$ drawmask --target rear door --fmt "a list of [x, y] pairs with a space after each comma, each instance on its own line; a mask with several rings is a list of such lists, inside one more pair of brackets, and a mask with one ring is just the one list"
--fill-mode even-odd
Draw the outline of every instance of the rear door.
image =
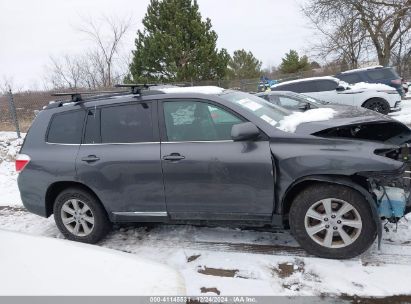
[[209, 101], [180, 99], [178, 100], [167, 100], [160, 103], [161, 126], [162, 136], [161, 153], [167, 208], [171, 218], [178, 219], [225, 220], [265, 219], [269, 221], [273, 212], [274, 194], [273, 165], [268, 141], [263, 135], [259, 140], [234, 142], [231, 138], [231, 129], [233, 125], [246, 121], [229, 110]]
[[117, 220], [138, 220], [145, 217], [166, 217], [166, 213], [160, 156], [160, 148], [157, 118], [156, 102], [134, 102], [88, 109], [84, 139], [77, 158], [77, 168], [79, 180], [96, 192], [108, 211], [113, 212]]

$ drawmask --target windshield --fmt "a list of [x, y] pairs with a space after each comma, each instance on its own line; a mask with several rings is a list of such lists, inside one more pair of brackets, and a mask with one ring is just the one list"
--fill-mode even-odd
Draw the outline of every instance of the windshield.
[[299, 94], [299, 97], [305, 100], [313, 103], [318, 104], [324, 105], [329, 104], [329, 102], [318, 99], [307, 95], [301, 94]]
[[338, 85], [341, 86], [346, 87], [344, 88], [348, 89], [350, 88], [350, 84], [342, 80], [339, 80], [339, 81]]
[[272, 104], [265, 100], [261, 98], [247, 93], [236, 91], [226, 91], [218, 96], [241, 107], [252, 114], [274, 126], [286, 116], [290, 115], [291, 113], [284, 109]]

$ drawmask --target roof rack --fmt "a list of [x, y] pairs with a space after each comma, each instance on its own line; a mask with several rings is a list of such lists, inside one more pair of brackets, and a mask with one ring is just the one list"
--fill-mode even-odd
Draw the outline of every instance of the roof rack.
[[146, 90], [150, 88], [151, 87], [159, 85], [157, 84], [117, 84], [113, 87], [122, 88], [130, 88], [131, 90], [130, 94], [141, 95], [142, 90]]
[[[51, 96], [71, 96], [71, 98], [70, 102], [77, 102], [79, 103], [84, 101], [84, 100], [81, 95], [98, 95], [94, 97], [101, 97], [100, 93], [101, 94], [109, 94], [114, 95], [129, 94], [129, 91], [87, 91], [83, 92], [66, 92], [56, 93], [52, 93]], [[106, 96], [104, 97], [108, 97], [110, 96]]]
[[[123, 91], [94, 91], [72, 92], [64, 92], [54, 93], [50, 96], [69, 96], [72, 98], [68, 101], [60, 101], [54, 102], [49, 104], [46, 108], [52, 108], [59, 107], [66, 103], [75, 103], [76, 105], [81, 104], [88, 101], [92, 101], [104, 98], [114, 97], [124, 95], [128, 95], [132, 94], [141, 96], [143, 90], [147, 90], [147, 95], [159, 94], [164, 92], [158, 91], [148, 90], [150, 87], [157, 86], [157, 84], [118, 84], [113, 87], [122, 88], [131, 88], [131, 90]], [[96, 95], [87, 98], [83, 98], [82, 95]]]

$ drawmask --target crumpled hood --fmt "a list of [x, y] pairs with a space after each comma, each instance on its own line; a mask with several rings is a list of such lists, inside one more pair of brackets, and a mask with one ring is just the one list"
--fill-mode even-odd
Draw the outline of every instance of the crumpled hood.
[[329, 108], [333, 109], [337, 112], [334, 117], [328, 120], [307, 122], [298, 125], [295, 131], [296, 134], [307, 135], [315, 133], [324, 130], [341, 126], [364, 124], [370, 123], [381, 122], [389, 122], [402, 124], [388, 116], [366, 109], [358, 107], [349, 106], [331, 105], [325, 105], [324, 108]]

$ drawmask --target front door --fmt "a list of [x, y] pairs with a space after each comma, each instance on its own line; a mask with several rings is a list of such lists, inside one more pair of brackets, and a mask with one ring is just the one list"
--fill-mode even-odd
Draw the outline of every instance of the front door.
[[244, 119], [225, 109], [211, 102], [205, 101], [180, 99], [176, 100], [163, 101], [159, 110], [162, 124], [162, 134], [161, 153], [167, 209], [171, 218], [182, 219], [226, 220], [270, 218], [273, 211], [274, 194], [273, 167], [269, 144], [264, 135], [259, 140], [234, 142], [231, 138], [231, 129], [233, 125], [244, 122]]

